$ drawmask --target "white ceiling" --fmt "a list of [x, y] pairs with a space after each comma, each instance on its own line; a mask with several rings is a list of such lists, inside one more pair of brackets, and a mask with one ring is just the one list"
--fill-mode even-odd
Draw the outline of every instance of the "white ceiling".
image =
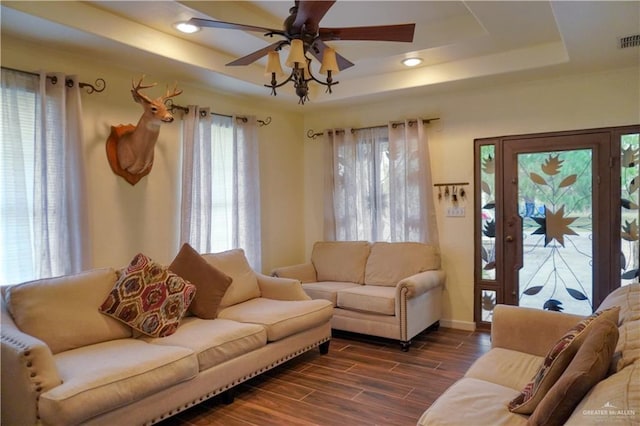
[[[352, 1], [338, 0], [321, 21], [320, 27], [339, 27], [417, 23], [413, 43], [354, 41], [327, 42], [356, 65], [338, 74], [333, 94], [325, 94], [323, 86], [312, 90], [310, 106], [341, 102], [357, 102], [380, 97], [399, 91], [423, 93], [461, 83], [472, 87], [501, 82], [636, 66], [640, 65], [640, 47], [618, 49], [618, 38], [640, 33], [640, 2], [586, 1]], [[130, 69], [151, 74], [156, 68], [184, 83], [215, 86], [218, 90], [250, 96], [269, 97], [270, 90], [265, 87], [264, 59], [246, 67], [225, 67], [227, 63], [276, 41], [260, 34], [233, 30], [205, 28], [192, 35], [181, 34], [171, 26], [174, 22], [195, 17], [280, 29], [294, 1], [54, 1], [40, 2], [3, 0], [1, 4], [1, 36], [7, 35], [98, 58], [104, 61], [121, 63], [124, 56]], [[279, 89], [276, 101], [294, 104], [297, 100], [289, 84]], [[425, 60], [422, 65], [408, 70], [399, 61], [408, 56], [418, 56]]]

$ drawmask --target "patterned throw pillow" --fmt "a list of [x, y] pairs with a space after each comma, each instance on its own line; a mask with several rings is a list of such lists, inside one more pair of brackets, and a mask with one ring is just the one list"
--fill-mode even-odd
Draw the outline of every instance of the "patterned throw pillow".
[[115, 285], [101, 306], [100, 311], [125, 323], [144, 334], [153, 337], [164, 337], [173, 334], [177, 329], [195, 294], [196, 287], [140, 252], [121, 273]]
[[587, 335], [595, 323], [607, 320], [617, 324], [620, 307], [613, 307], [606, 310], [597, 312], [581, 321], [558, 340], [547, 354], [532, 381], [528, 383], [518, 396], [509, 402], [508, 406], [510, 411], [521, 414], [531, 414], [542, 399], [562, 374], [573, 358]]

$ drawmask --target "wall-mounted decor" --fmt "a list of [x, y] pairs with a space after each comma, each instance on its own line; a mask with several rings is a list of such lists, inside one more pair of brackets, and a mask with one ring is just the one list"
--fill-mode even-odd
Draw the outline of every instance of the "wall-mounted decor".
[[[458, 204], [458, 202], [466, 197], [466, 192], [465, 187], [470, 183], [466, 182], [454, 182], [448, 183], [437, 183], [433, 185], [438, 188], [438, 201], [444, 199], [451, 202], [454, 206]], [[444, 190], [442, 189], [444, 186]]]
[[135, 185], [140, 179], [148, 174], [152, 168], [154, 156], [154, 148], [160, 131], [160, 127], [163, 122], [170, 123], [174, 118], [166, 106], [165, 101], [182, 93], [176, 85], [171, 92], [168, 87], [165, 95], [152, 100], [141, 92], [141, 90], [153, 87], [158, 83], [143, 86], [143, 75], [137, 83], [133, 82], [131, 91], [134, 101], [142, 106], [144, 111], [136, 126], [131, 124], [125, 125], [111, 126], [111, 132], [106, 143], [106, 148], [108, 161], [114, 173], [122, 177], [131, 185]]

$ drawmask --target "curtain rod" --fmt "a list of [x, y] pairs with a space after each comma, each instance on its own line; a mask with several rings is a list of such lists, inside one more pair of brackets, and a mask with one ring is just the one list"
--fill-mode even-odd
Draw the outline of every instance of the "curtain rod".
[[[176, 110], [179, 110], [185, 113], [189, 113], [189, 108], [187, 107], [176, 104], [173, 103], [171, 99], [168, 99], [166, 103], [168, 108], [172, 113]], [[266, 126], [270, 124], [272, 119], [269, 115], [265, 120], [259, 120], [261, 119], [256, 120], [261, 127]], [[222, 117], [233, 118], [233, 116], [214, 112], [210, 112], [211, 115], [219, 116]], [[248, 122], [248, 118], [244, 116], [235, 116], [236, 120], [240, 120], [244, 123]], [[203, 111], [200, 111], [201, 116], [205, 116], [207, 112]]]
[[[324, 132], [314, 132], [312, 128], [307, 133], [307, 137], [314, 140], [318, 137], [324, 135]], [[371, 126], [367, 127], [355, 128], [351, 129], [352, 133], [362, 130], [387, 127], [389, 125], [378, 125], [376, 126]], [[395, 128], [400, 125], [404, 125], [406, 123], [403, 121], [396, 121], [390, 123], [393, 128]], [[430, 118], [421, 120], [424, 124], [428, 124], [432, 121], [438, 120], [441, 118], [438, 117], [434, 118]], [[409, 126], [411, 126], [418, 121], [417, 120], [408, 120]], [[337, 130], [337, 132], [342, 132], [345, 130]], [[333, 131], [329, 130], [330, 135]]]
[[[94, 81], [95, 87], [93, 84], [82, 82], [78, 82], [78, 84], [81, 89], [86, 88], [86, 92], [89, 94], [96, 92], [100, 93], [105, 90], [106, 86], [106, 82], [103, 78], [99, 78]], [[1, 68], [12, 71], [35, 76], [40, 76], [40, 74], [32, 72], [2, 66]], [[74, 81], [68, 77], [65, 81], [65, 85], [68, 87], [73, 87]], [[57, 77], [47, 75], [46, 78], [50, 80], [53, 85], [57, 84]]]

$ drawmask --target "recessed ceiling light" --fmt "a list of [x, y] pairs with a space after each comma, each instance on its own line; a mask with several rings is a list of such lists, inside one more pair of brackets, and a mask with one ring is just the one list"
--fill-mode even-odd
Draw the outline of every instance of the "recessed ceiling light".
[[189, 34], [194, 33], [200, 30], [200, 27], [197, 26], [187, 22], [178, 22], [173, 25], [177, 30], [178, 30], [184, 33], [185, 33]]
[[422, 63], [424, 61], [420, 58], [409, 58], [402, 60], [402, 62], [405, 66], [409, 67], [413, 67], [418, 65]]

